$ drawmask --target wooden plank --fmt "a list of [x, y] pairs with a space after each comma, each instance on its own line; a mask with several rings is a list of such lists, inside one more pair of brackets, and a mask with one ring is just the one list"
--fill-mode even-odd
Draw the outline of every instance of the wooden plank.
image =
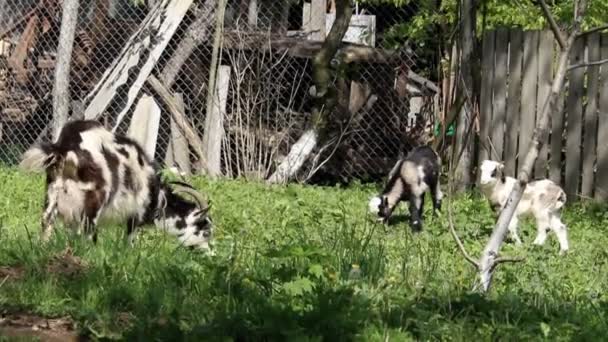
[[509, 175], [515, 175], [517, 166], [516, 161], [518, 138], [520, 119], [520, 105], [522, 73], [523, 39], [523, 32], [519, 29], [510, 29], [509, 65], [508, 94], [506, 123], [505, 142], [504, 154], [505, 156], [505, 172]]
[[206, 116], [203, 140], [203, 149], [205, 152], [205, 158], [207, 162], [207, 169], [208, 173], [211, 177], [215, 177], [221, 175], [221, 148], [224, 135], [224, 119], [226, 115], [226, 109], [228, 93], [230, 74], [231, 70], [230, 66], [224, 65], [219, 65], [217, 72], [217, 80], [212, 99], [211, 111]]
[[[570, 199], [575, 199], [579, 189], [579, 183], [581, 163], [582, 114], [583, 104], [584, 78], [585, 68], [577, 68], [572, 70], [568, 73], [569, 85], [566, 107], [567, 138], [566, 141], [566, 158], [565, 189], [566, 193]], [[584, 38], [580, 38], [575, 41], [573, 45], [569, 64], [577, 64], [583, 62], [585, 49]]]
[[[584, 115], [584, 125], [583, 148], [582, 154], [583, 158], [581, 193], [584, 196], [590, 197], [593, 195], [594, 179], [594, 170], [596, 158], [597, 119], [599, 75], [599, 66], [592, 66], [587, 69], [587, 103]], [[590, 62], [600, 60], [600, 45], [599, 34], [594, 33], [587, 36], [587, 43], [588, 59]]]
[[[554, 37], [552, 32], [548, 30], [544, 30], [539, 34], [538, 67], [538, 87], [536, 113], [537, 113], [536, 122], [538, 124], [543, 107], [550, 94], [553, 78], [552, 68], [553, 56], [553, 47]], [[548, 170], [548, 141], [545, 141], [539, 153], [534, 170], [535, 177], [538, 179], [546, 178]]]
[[162, 0], [162, 4], [150, 11], [138, 29], [132, 36], [114, 62], [106, 71], [94, 89], [87, 97], [85, 101], [88, 105], [85, 112], [85, 119], [95, 119], [102, 115], [110, 105], [114, 104], [113, 108], [118, 116], [113, 130], [114, 132], [134, 102], [141, 88], [153, 69], [191, 4], [193, 0]]
[[530, 146], [535, 126], [535, 119], [537, 96], [538, 55], [537, 50], [539, 39], [540, 31], [524, 31], [523, 68], [523, 76], [521, 104], [520, 130], [518, 152], [518, 161], [523, 159]]
[[494, 93], [493, 100], [493, 112], [491, 128], [491, 137], [494, 150], [494, 158], [498, 160], [504, 160], [503, 155], [505, 128], [506, 105], [507, 89], [508, 49], [508, 31], [503, 28], [499, 28], [496, 33], [495, 60], [495, 64], [493, 84]]
[[[174, 118], [170, 117], [170, 139], [167, 148], [167, 152], [165, 162], [167, 166], [177, 167], [180, 173], [191, 174], [190, 153], [187, 139], [181, 131]], [[174, 96], [178, 107], [181, 111], [185, 111], [184, 101], [181, 93], [176, 93]]]
[[[565, 103], [566, 86], [559, 94], [558, 101], [559, 101], [561, 110], [557, 113], [552, 113], [550, 120], [551, 124], [550, 144], [551, 146], [551, 157], [549, 165], [550, 168], [549, 173], [549, 177], [552, 181], [561, 186], [563, 186], [562, 181], [562, 169], [564, 138], [565, 109], [564, 101]], [[556, 40], [553, 44], [553, 51], [554, 55], [553, 60], [553, 65], [552, 69], [554, 74], [557, 67], [556, 62], [560, 51], [560, 47]]]
[[492, 116], [492, 85], [494, 70], [494, 58], [495, 36], [495, 31], [486, 31], [483, 38], [482, 45], [482, 62], [480, 104], [480, 112], [479, 116], [480, 130], [479, 136], [480, 142], [479, 161], [478, 166], [485, 160], [490, 158], [490, 147], [488, 143]]
[[[603, 64], [600, 68], [599, 100], [598, 127], [598, 140], [597, 153], [598, 158], [597, 163], [597, 171], [595, 183], [595, 198], [602, 201], [608, 200], [608, 144], [605, 144], [608, 140], [608, 64]], [[601, 55], [601, 59], [608, 59], [608, 34], [602, 34], [600, 51]]]
[[132, 119], [128, 130], [127, 135], [132, 138], [140, 144], [150, 159], [154, 160], [160, 122], [161, 109], [154, 99], [155, 98], [143, 93], [134, 110]]
[[311, 0], [310, 15], [310, 27], [311, 33], [308, 39], [319, 41], [324, 41], [326, 34], [326, 18], [327, 0]]

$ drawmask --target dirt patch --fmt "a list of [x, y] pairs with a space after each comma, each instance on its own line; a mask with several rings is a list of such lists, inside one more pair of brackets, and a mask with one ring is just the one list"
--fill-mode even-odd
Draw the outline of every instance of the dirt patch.
[[59, 254], [52, 257], [49, 261], [46, 267], [47, 272], [58, 275], [62, 275], [68, 277], [75, 277], [80, 275], [86, 270], [87, 266], [86, 262], [79, 257], [78, 256], [74, 256], [72, 251], [69, 247]]
[[26, 314], [2, 314], [0, 317], [0, 336], [19, 338], [28, 337], [50, 342], [61, 341], [83, 341], [75, 331], [73, 322], [68, 317], [56, 318], [46, 318], [34, 315]]
[[23, 268], [18, 266], [0, 266], [0, 284], [8, 280], [14, 280], [21, 279], [24, 275], [25, 272]]

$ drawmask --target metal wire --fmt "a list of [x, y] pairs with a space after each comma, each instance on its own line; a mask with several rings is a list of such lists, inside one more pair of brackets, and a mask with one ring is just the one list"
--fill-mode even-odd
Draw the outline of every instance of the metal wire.
[[[217, 64], [229, 72], [224, 108], [219, 108], [222, 116], [221, 173], [227, 177], [267, 178], [285, 158], [292, 146], [309, 125], [313, 106], [312, 58], [321, 45], [314, 42], [319, 33], [306, 18], [312, 3], [303, 1], [229, 0], [226, 7]], [[428, 139], [432, 109], [417, 113], [410, 105], [413, 95], [407, 72], [416, 71], [416, 54], [405, 42], [399, 43], [388, 32], [407, 21], [416, 10], [414, 5], [369, 5], [358, 3], [344, 44], [358, 53], [348, 52], [337, 56], [332, 65], [336, 75], [333, 87], [338, 94], [337, 106], [329, 118], [328, 133], [297, 175], [296, 180], [316, 182], [366, 180], [384, 176], [400, 156]], [[0, 154], [0, 163], [13, 166], [26, 148], [40, 139], [48, 139], [52, 117], [52, 91], [57, 44], [61, 17], [61, 0], [0, 0]], [[183, 126], [190, 126], [200, 140], [204, 137], [213, 50], [216, 10], [204, 9], [220, 1], [195, 0], [155, 64], [151, 74], [159, 79], [173, 95], [178, 94], [186, 122], [179, 122], [148, 82], [144, 84], [117, 131], [128, 134], [130, 125], [143, 126], [145, 122], [131, 122], [134, 109], [144, 95], [153, 96], [161, 111], [154, 157], [160, 163], [181, 173], [198, 173], [204, 167], [196, 148], [184, 135]], [[71, 85], [72, 117], [80, 117], [89, 104], [89, 95], [117, 59], [124, 57], [123, 51], [154, 7], [169, 0], [144, 1], [126, 0], [82, 0], [72, 59]], [[180, 45], [185, 39], [199, 40], [199, 44], [175, 75], [171, 76], [172, 57], [183, 52]], [[116, 107], [124, 103], [127, 92], [121, 91], [98, 120], [109, 126], [116, 125]], [[426, 109], [433, 101], [433, 94], [421, 97]], [[329, 1], [325, 20], [333, 15]], [[373, 23], [366, 27], [360, 23]]]

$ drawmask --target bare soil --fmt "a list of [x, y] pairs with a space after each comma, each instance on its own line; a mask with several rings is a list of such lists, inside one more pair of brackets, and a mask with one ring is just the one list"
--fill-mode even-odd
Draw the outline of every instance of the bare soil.
[[83, 341], [75, 331], [73, 322], [68, 317], [54, 318], [46, 318], [29, 314], [3, 314], [0, 317], [0, 336], [15, 338], [29, 338], [42, 341], [55, 342], [64, 341], [69, 342], [74, 341]]

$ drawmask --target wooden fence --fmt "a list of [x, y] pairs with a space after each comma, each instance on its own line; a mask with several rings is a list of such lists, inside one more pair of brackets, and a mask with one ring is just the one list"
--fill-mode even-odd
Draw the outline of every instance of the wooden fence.
[[[524, 31], [517, 29], [499, 29], [485, 33], [482, 43], [482, 70], [481, 85], [479, 162], [485, 159], [504, 160], [507, 175], [516, 176], [519, 165], [529, 146], [534, 129], [543, 105], [549, 95], [559, 53], [557, 44], [550, 31]], [[608, 64], [601, 65], [577, 68], [568, 71], [563, 96], [559, 101], [565, 101], [563, 113], [551, 113], [549, 141], [542, 149], [534, 168], [534, 178], [547, 177], [562, 185], [571, 199], [584, 198], [608, 199]], [[570, 65], [608, 59], [608, 34], [593, 33], [576, 40], [570, 58]]]

